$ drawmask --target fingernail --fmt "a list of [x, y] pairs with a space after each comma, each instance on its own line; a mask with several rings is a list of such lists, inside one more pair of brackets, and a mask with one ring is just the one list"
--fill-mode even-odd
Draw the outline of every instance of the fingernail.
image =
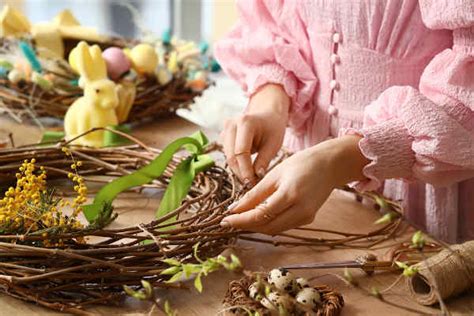
[[257, 174], [260, 178], [263, 178], [265, 175], [265, 169], [262, 167], [258, 169]]
[[237, 206], [238, 202], [236, 201], [232, 203], [227, 207], [227, 211], [228, 209], [229, 211], [233, 209]]
[[224, 220], [220, 222], [220, 226], [224, 228], [230, 228], [231, 226], [231, 225], [228, 221]]

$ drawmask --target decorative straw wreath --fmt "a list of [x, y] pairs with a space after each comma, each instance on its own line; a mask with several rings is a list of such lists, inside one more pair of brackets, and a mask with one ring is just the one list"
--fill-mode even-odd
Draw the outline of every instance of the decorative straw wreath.
[[[181, 287], [173, 283], [180, 281], [182, 277], [196, 276], [194, 285], [199, 291], [203, 290], [200, 278], [221, 266], [232, 271], [240, 265], [237, 258], [231, 256], [231, 261], [218, 255], [239, 238], [276, 245], [291, 246], [299, 245], [325, 248], [352, 247], [369, 248], [395, 235], [401, 223], [400, 217], [385, 223], [378, 228], [365, 234], [305, 228], [299, 230], [328, 233], [334, 236], [328, 238], [299, 236], [297, 230], [274, 237], [256, 237], [247, 232], [223, 228], [219, 223], [225, 215], [227, 207], [248, 190], [233, 175], [210, 160], [208, 153], [221, 151], [215, 144], [208, 144], [203, 134], [177, 139], [162, 150], [151, 148], [129, 135], [121, 134], [135, 143], [120, 147], [94, 148], [75, 146], [63, 141], [0, 150], [0, 186], [5, 193], [0, 202], [0, 291], [8, 295], [56, 310], [76, 314], [88, 314], [87, 309], [94, 305], [120, 305], [127, 294], [141, 299], [142, 292], [136, 292], [143, 287]], [[117, 216], [113, 211], [113, 200], [118, 193], [132, 189], [140, 191], [145, 188], [165, 190], [155, 221], [118, 229], [105, 228]], [[342, 307], [342, 298], [328, 289], [319, 287], [325, 298], [325, 315], [329, 315]], [[53, 179], [61, 191], [72, 186], [76, 196], [72, 201], [64, 200], [48, 182]], [[239, 286], [250, 278], [232, 283], [230, 291], [237, 296], [225, 299], [230, 304], [236, 300], [245, 300], [245, 295], [239, 293]], [[85, 205], [86, 195], [92, 193], [86, 184], [104, 185], [96, 195], [93, 204]], [[392, 217], [398, 206], [375, 195], [366, 196], [387, 205]], [[77, 217], [81, 212], [85, 214], [89, 224], [82, 224]], [[183, 146], [191, 153], [184, 157], [179, 151]], [[275, 161], [274, 166], [288, 155], [283, 154]]]
[[[90, 45], [98, 45], [103, 52], [110, 78], [120, 87], [119, 97], [121, 102], [133, 103], [122, 106], [127, 110], [118, 112], [119, 123], [134, 122], [155, 117], [169, 116], [179, 108], [186, 107], [209, 86], [208, 72], [212, 69], [217, 70], [219, 65], [206, 53], [208, 47], [206, 43], [197, 44], [177, 39], [166, 33], [160, 39], [150, 38], [145, 42], [114, 37], [103, 36], [92, 33], [91, 28], [81, 26], [69, 11], [63, 11], [45, 28], [31, 26], [25, 17], [19, 12], [7, 6], [3, 9], [0, 23], [3, 27], [0, 43], [0, 113], [4, 111], [18, 121], [27, 116], [38, 123], [37, 118], [44, 117], [63, 118], [70, 105], [84, 94], [78, 84], [79, 76], [67, 60], [72, 49], [83, 39]], [[22, 30], [10, 30], [4, 25], [20, 25], [19, 18], [26, 24]], [[124, 68], [123, 63], [132, 65]], [[105, 49], [113, 49], [108, 54]], [[52, 48], [51, 42], [57, 43]]]

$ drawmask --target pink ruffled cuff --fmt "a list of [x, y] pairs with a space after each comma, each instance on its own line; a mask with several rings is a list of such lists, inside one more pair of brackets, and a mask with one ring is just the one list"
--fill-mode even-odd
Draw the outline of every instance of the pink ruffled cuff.
[[287, 94], [290, 98], [294, 98], [296, 94], [296, 79], [292, 74], [285, 70], [280, 66], [276, 64], [267, 64], [265, 65], [252, 67], [246, 74], [247, 91], [247, 95], [250, 96], [255, 93], [258, 89], [266, 84], [272, 83], [281, 85], [284, 89]]
[[408, 179], [412, 177], [412, 169], [415, 162], [415, 155], [411, 148], [413, 139], [408, 133], [401, 120], [397, 119], [393, 119], [375, 125], [358, 130], [352, 128], [346, 129], [341, 131], [340, 136], [345, 135], [359, 135], [363, 137], [358, 144], [362, 154], [368, 159], [372, 161], [364, 167], [363, 173], [368, 179], [352, 183], [349, 185], [360, 191], [368, 191], [375, 190], [380, 187], [384, 179], [395, 178], [401, 178]]

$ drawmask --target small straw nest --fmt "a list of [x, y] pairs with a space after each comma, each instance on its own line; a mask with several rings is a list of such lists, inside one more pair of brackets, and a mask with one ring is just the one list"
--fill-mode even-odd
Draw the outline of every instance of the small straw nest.
[[[230, 283], [226, 294], [223, 301], [224, 308], [235, 315], [249, 315], [249, 311], [254, 313], [257, 312], [262, 316], [269, 316], [273, 315], [270, 310], [267, 309], [257, 301], [249, 297], [249, 288], [251, 284], [257, 281], [257, 275], [263, 276], [263, 274], [255, 273], [251, 273], [238, 280], [235, 280]], [[322, 304], [318, 306], [318, 310], [315, 312], [303, 312], [289, 311], [289, 315], [305, 315], [328, 316], [334, 316], [339, 315], [344, 305], [344, 300], [341, 294], [325, 285], [313, 286], [321, 295]]]
[[[39, 58], [42, 64], [44, 73], [54, 75], [56, 79], [53, 88], [46, 91], [31, 81], [22, 80], [16, 84], [11, 83], [7, 78], [0, 78], [0, 111], [8, 114], [18, 122], [22, 122], [26, 118], [37, 122], [38, 118], [46, 117], [62, 119], [71, 104], [77, 99], [83, 95], [82, 89], [76, 85], [72, 84], [72, 80], [77, 80], [77, 76], [65, 60]], [[160, 117], [168, 117], [176, 112], [180, 108], [187, 108], [192, 102], [195, 97], [201, 95], [202, 91], [194, 91], [186, 85], [185, 71], [181, 68], [166, 85], [161, 85], [154, 76], [142, 77], [135, 77], [136, 92], [135, 101], [125, 123], [133, 123]], [[11, 38], [0, 38], [0, 57], [18, 54], [18, 40]], [[97, 44], [103, 49], [113, 46], [120, 47], [127, 47], [138, 42], [114, 37], [107, 41], [99, 43], [87, 42], [91, 45]], [[67, 57], [69, 52], [79, 41], [69, 39], [64, 42]]]

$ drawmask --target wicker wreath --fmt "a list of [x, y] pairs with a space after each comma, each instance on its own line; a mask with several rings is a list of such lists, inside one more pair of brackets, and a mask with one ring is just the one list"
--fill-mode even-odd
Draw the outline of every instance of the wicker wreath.
[[[19, 121], [25, 118], [30, 118], [50, 117], [62, 119], [69, 107], [75, 100], [83, 95], [83, 90], [73, 83], [77, 76], [66, 61], [49, 59], [42, 62], [44, 75], [53, 75], [61, 80], [52, 89], [44, 90], [32, 81], [23, 80], [13, 85], [7, 78], [0, 78], [0, 112], [5, 112]], [[177, 109], [188, 107], [196, 96], [201, 95], [202, 91], [192, 90], [186, 83], [186, 72], [181, 68], [167, 84], [161, 85], [155, 77], [137, 77], [134, 83], [136, 87], [136, 95], [134, 104], [128, 116], [127, 122], [135, 122], [158, 117], [167, 117], [176, 112]], [[136, 41], [119, 38], [111, 38], [103, 42], [87, 42], [91, 45], [96, 44], [103, 49], [110, 47], [128, 47], [137, 43]], [[14, 53], [17, 49], [19, 40], [11, 38], [0, 38], [0, 56]], [[79, 40], [64, 39], [66, 57], [73, 47], [77, 44]], [[30, 44], [34, 46], [34, 42], [30, 40]]]
[[[87, 314], [87, 308], [96, 304], [119, 305], [126, 296], [123, 285], [139, 288], [143, 279], [155, 287], [181, 287], [173, 283], [167, 283], [169, 276], [160, 274], [168, 265], [163, 259], [171, 258], [183, 263], [195, 263], [197, 259], [193, 247], [199, 243], [198, 257], [202, 259], [212, 258], [234, 243], [237, 238], [281, 246], [308, 246], [324, 248], [342, 248], [357, 247], [368, 249], [397, 234], [401, 223], [400, 217], [365, 234], [306, 228], [299, 228], [306, 231], [305, 236], [287, 232], [274, 237], [257, 237], [248, 232], [222, 228], [219, 223], [227, 211], [227, 207], [248, 190], [226, 169], [216, 165], [197, 175], [187, 196], [180, 207], [164, 216], [147, 224], [138, 224], [119, 229], [110, 229], [92, 226], [76, 232], [55, 234], [45, 237], [41, 235], [0, 234], [0, 292], [53, 309], [74, 314]], [[123, 134], [133, 141], [134, 145], [106, 148], [92, 148], [69, 145], [63, 142], [0, 149], [0, 190], [12, 185], [16, 178], [15, 173], [25, 159], [35, 158], [37, 166], [41, 166], [47, 171], [48, 179], [67, 180], [72, 156], [83, 162], [77, 173], [88, 183], [106, 184], [112, 179], [129, 174], [146, 165], [162, 151], [150, 147], [130, 136]], [[245, 305], [257, 307], [247, 296], [248, 277], [232, 283], [226, 299], [227, 306]], [[317, 289], [322, 293], [325, 301], [324, 308], [319, 315], [336, 315], [342, 306], [342, 298], [332, 290], [322, 286]], [[177, 154], [169, 164], [163, 175], [153, 182], [134, 189], [140, 191], [146, 188], [165, 189], [182, 158]], [[50, 240], [61, 240], [61, 246], [50, 248], [41, 246], [46, 238]], [[401, 208], [394, 202], [383, 200], [391, 210], [398, 212]], [[284, 152], [275, 160], [273, 167], [288, 156]], [[207, 145], [207, 151], [220, 151], [219, 145]], [[332, 238], [321, 238], [320, 232], [333, 234]], [[367, 193], [367, 198], [382, 198]], [[86, 244], [77, 240], [90, 239]], [[65, 145], [70, 156], [63, 152]], [[145, 239], [154, 242], [144, 244]]]
[[[146, 280], [154, 287], [180, 287], [166, 282], [170, 275], [159, 275], [168, 265], [162, 259], [171, 258], [184, 262], [196, 262], [193, 246], [199, 243], [199, 258], [210, 258], [216, 256], [236, 240], [237, 232], [222, 228], [219, 224], [228, 204], [237, 196], [235, 182], [224, 169], [216, 166], [197, 176], [187, 198], [178, 209], [152, 222], [119, 229], [91, 228], [75, 232], [43, 235], [0, 235], [0, 292], [53, 309], [74, 314], [89, 314], [83, 309], [96, 304], [119, 305], [126, 296], [123, 286], [135, 287], [140, 285], [141, 280]], [[146, 164], [161, 151], [144, 146], [135, 145], [126, 147], [97, 149], [78, 147], [68, 147], [72, 155], [85, 163], [78, 172], [88, 181], [105, 181], [129, 173]], [[71, 162], [64, 154], [61, 146], [11, 148], [0, 151], [3, 162], [0, 172], [4, 185], [15, 178], [8, 168], [16, 168], [25, 159], [35, 157], [37, 165], [46, 168], [49, 178], [66, 178], [67, 169]], [[170, 164], [164, 175], [152, 183], [142, 187], [165, 188], [180, 158], [176, 158]], [[43, 239], [65, 241], [62, 246], [51, 248], [38, 246]], [[83, 238], [93, 240], [86, 243], [76, 242]], [[93, 175], [101, 175], [102, 179], [93, 179]], [[144, 240], [154, 240], [150, 243], [143, 243]], [[168, 220], [176, 215], [176, 220]]]
[[[259, 273], [252, 273], [240, 279], [232, 281], [229, 285], [227, 292], [223, 301], [224, 306], [232, 313], [238, 315], [249, 315], [249, 311], [254, 313], [257, 312], [263, 316], [271, 316], [272, 312], [267, 309], [258, 302], [249, 296], [249, 286], [257, 280]], [[320, 285], [314, 287], [321, 295], [321, 303], [318, 307], [317, 312], [299, 312], [294, 310], [288, 311], [289, 315], [306, 315], [329, 316], [334, 316], [339, 315], [344, 305], [344, 301], [342, 295], [325, 285]]]

